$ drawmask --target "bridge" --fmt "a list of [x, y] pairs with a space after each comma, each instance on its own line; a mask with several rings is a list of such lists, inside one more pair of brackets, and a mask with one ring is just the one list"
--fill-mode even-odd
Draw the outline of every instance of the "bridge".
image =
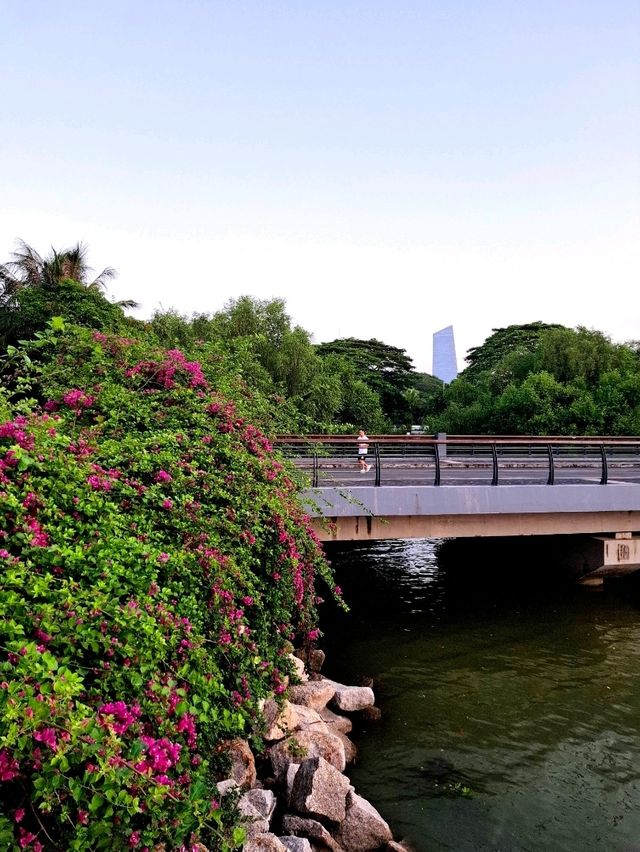
[[305, 437], [279, 436], [275, 444], [292, 460], [300, 476], [301, 495], [320, 541], [373, 540], [389, 538], [438, 538], [573, 535], [586, 533], [590, 538], [580, 557], [583, 573], [623, 574], [640, 568], [640, 438], [596, 437], [592, 438], [440, 435], [436, 436], [370, 436], [368, 451], [369, 470], [361, 472], [357, 463], [357, 440], [351, 436], [310, 435]]

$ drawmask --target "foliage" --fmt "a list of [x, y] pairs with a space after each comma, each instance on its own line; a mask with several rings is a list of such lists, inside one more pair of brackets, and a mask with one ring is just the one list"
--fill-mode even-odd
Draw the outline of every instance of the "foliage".
[[605, 434], [638, 434], [640, 430], [640, 371], [637, 353], [631, 346], [614, 344], [600, 332], [579, 327], [575, 329], [533, 323], [498, 330], [483, 345], [472, 350], [471, 366], [446, 388], [443, 395], [444, 406], [432, 416], [438, 430], [453, 433], [592, 435]]
[[54, 249], [44, 258], [32, 247], [22, 240], [18, 240], [10, 261], [0, 265], [0, 349], [13, 344], [22, 337], [30, 337], [35, 332], [43, 329], [51, 317], [60, 315], [72, 322], [98, 329], [116, 329], [126, 323], [122, 308], [136, 307], [137, 303], [130, 299], [111, 304], [103, 295], [107, 282], [117, 274], [113, 268], [107, 267], [91, 281], [92, 268], [88, 265], [87, 247], [81, 243], [63, 250]]
[[550, 325], [539, 321], [522, 325], [512, 325], [505, 328], [494, 329], [492, 334], [481, 346], [469, 348], [466, 358], [468, 365], [462, 375], [468, 379], [476, 378], [478, 374], [492, 370], [498, 366], [507, 355], [516, 352], [523, 353], [535, 350], [541, 335], [545, 330], [562, 327], [557, 325]]
[[383, 413], [389, 424], [396, 426], [406, 425], [411, 419], [411, 408], [403, 394], [411, 386], [414, 373], [412, 362], [405, 350], [385, 344], [375, 339], [365, 340], [346, 338], [320, 344], [315, 349], [322, 358], [331, 355], [341, 357], [350, 363], [359, 377], [379, 398]]
[[31, 287], [20, 288], [14, 295], [9, 306], [0, 311], [0, 343], [3, 349], [21, 339], [29, 338], [36, 332], [44, 329], [53, 316], [61, 316], [69, 321], [92, 328], [102, 330], [115, 330], [124, 326], [125, 316], [121, 307], [108, 301], [96, 288], [88, 288], [71, 279], [66, 279], [56, 283], [55, 288]]
[[4, 508], [0, 547], [4, 578], [1, 597], [0, 728], [0, 835], [12, 848], [53, 849], [191, 848], [197, 841], [222, 850], [241, 843], [236, 815], [213, 797], [219, 747], [225, 739], [249, 734], [260, 724], [260, 700], [285, 690], [291, 644], [316, 638], [317, 580], [333, 589], [330, 572], [295, 498], [295, 486], [250, 416], [262, 408], [213, 347], [203, 346], [199, 360], [140, 341], [64, 326], [59, 319], [29, 350], [14, 349], [5, 365], [0, 410], [13, 406], [13, 415], [0, 426], [0, 498]]

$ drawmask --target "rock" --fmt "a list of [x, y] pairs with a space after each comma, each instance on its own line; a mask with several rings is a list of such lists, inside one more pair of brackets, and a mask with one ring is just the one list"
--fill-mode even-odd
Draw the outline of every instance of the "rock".
[[305, 669], [305, 664], [303, 660], [293, 654], [288, 654], [289, 658], [293, 664], [296, 671], [297, 676], [301, 682], [305, 682], [309, 680], [309, 677]]
[[290, 852], [311, 852], [311, 845], [308, 839], [303, 837], [299, 837], [291, 835], [281, 836], [278, 838]]
[[339, 771], [343, 772], [346, 766], [346, 757], [344, 745], [337, 735], [327, 731], [319, 730], [314, 727], [310, 727], [296, 732], [295, 736], [299, 746], [305, 750], [307, 757], [321, 757]]
[[339, 737], [326, 731], [316, 730], [312, 727], [298, 731], [292, 736], [277, 743], [268, 750], [270, 760], [276, 780], [281, 784], [286, 775], [288, 766], [292, 763], [299, 763], [305, 758], [320, 756], [342, 773], [346, 766], [346, 759], [345, 748]]
[[412, 852], [412, 848], [407, 844], [392, 840], [387, 843], [385, 848], [385, 852]]
[[360, 714], [361, 720], [365, 721], [376, 722], [381, 719], [382, 713], [380, 709], [376, 706], [372, 706], [363, 709]]
[[230, 792], [232, 792], [240, 789], [238, 783], [232, 778], [228, 778], [216, 783], [216, 787], [219, 795], [222, 797], [226, 796]]
[[285, 781], [286, 801], [287, 808], [290, 806], [291, 794], [296, 774], [299, 768], [300, 763], [292, 763], [287, 766]]
[[349, 791], [346, 804], [346, 815], [335, 835], [335, 839], [348, 852], [368, 852], [392, 841], [392, 834], [388, 825], [374, 807], [366, 800], [354, 792]]
[[244, 852], [287, 852], [287, 848], [276, 835], [269, 833], [263, 833], [245, 841], [242, 848]]
[[260, 835], [268, 832], [270, 827], [270, 821], [262, 814], [257, 809], [250, 800], [243, 796], [238, 800], [238, 810], [242, 818], [242, 824], [246, 831], [248, 839], [252, 839]]
[[319, 649], [313, 649], [309, 654], [307, 664], [310, 671], [314, 673], [320, 672], [325, 661], [326, 657], [325, 653]]
[[334, 840], [329, 832], [319, 821], [312, 819], [290, 814], [287, 814], [283, 817], [282, 824], [283, 831], [288, 834], [300, 837], [308, 838], [312, 841], [315, 841], [314, 846], [319, 843], [333, 852], [339, 852], [340, 846]]
[[239, 807], [241, 802], [245, 802], [251, 805], [259, 815], [270, 822], [277, 803], [275, 795], [273, 791], [259, 788], [255, 788], [246, 792], [239, 801]]
[[356, 760], [358, 750], [355, 744], [343, 733], [339, 731], [334, 731], [334, 736], [338, 737], [344, 746], [346, 766]]
[[351, 712], [360, 711], [366, 708], [373, 706], [375, 702], [375, 697], [373, 691], [370, 687], [358, 686], [347, 686], [337, 683], [333, 683], [335, 690], [332, 702], [335, 707], [344, 712]]
[[353, 729], [353, 722], [347, 717], [336, 713], [326, 707], [319, 710], [319, 715], [321, 718], [328, 726], [330, 731], [339, 731], [342, 733], [347, 734]]
[[289, 691], [289, 699], [294, 704], [300, 704], [318, 710], [326, 706], [333, 697], [335, 692], [335, 686], [331, 681], [323, 680], [309, 681], [303, 684], [291, 687]]
[[345, 819], [347, 794], [349, 790], [349, 781], [342, 773], [321, 757], [313, 757], [302, 761], [295, 777], [291, 794], [291, 807], [300, 813], [314, 818], [325, 819], [337, 823]]
[[268, 742], [283, 739], [288, 736], [295, 730], [299, 723], [298, 715], [295, 708], [290, 702], [285, 700], [281, 707], [275, 700], [271, 699], [266, 701], [263, 708], [266, 730], [264, 734], [264, 739]]
[[329, 734], [330, 730], [322, 718], [319, 712], [310, 707], [302, 705], [293, 705], [297, 718], [296, 730], [314, 727], [313, 728]]
[[221, 745], [221, 751], [229, 756], [231, 764], [230, 777], [235, 780], [241, 788], [249, 788], [253, 787], [256, 781], [256, 771], [255, 760], [250, 748], [248, 742], [240, 738], [236, 738], [225, 742]]

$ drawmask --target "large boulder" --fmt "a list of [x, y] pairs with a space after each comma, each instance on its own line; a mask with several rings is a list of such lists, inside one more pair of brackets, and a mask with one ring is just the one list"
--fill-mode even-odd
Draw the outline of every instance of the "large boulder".
[[265, 741], [269, 742], [283, 739], [291, 734], [299, 724], [299, 719], [295, 707], [288, 701], [284, 701], [280, 706], [275, 700], [271, 699], [265, 702], [263, 709], [263, 713], [265, 721], [265, 730], [264, 737]]
[[296, 729], [298, 730], [312, 727], [317, 730], [325, 732], [330, 732], [319, 711], [304, 705], [293, 705], [297, 718], [297, 724]]
[[283, 816], [282, 825], [282, 830], [289, 835], [307, 838], [312, 842], [314, 847], [327, 848], [333, 852], [340, 852], [341, 848], [328, 831], [318, 820], [302, 817], [298, 815], [287, 814]]
[[320, 756], [339, 771], [343, 772], [346, 766], [345, 746], [337, 736], [328, 732], [311, 727], [298, 731], [292, 736], [273, 745], [268, 751], [275, 778], [280, 784], [285, 778], [289, 765], [293, 763], [299, 763], [305, 758]]
[[334, 823], [340, 823], [346, 817], [346, 800], [350, 785], [349, 781], [342, 773], [321, 757], [313, 757], [302, 761], [294, 779], [291, 795], [291, 808], [301, 814], [317, 819], [324, 819]]
[[242, 848], [244, 852], [288, 852], [288, 847], [275, 835], [271, 833], [262, 833], [246, 840]]
[[354, 712], [363, 710], [374, 705], [375, 701], [375, 697], [373, 691], [370, 687], [362, 686], [348, 686], [335, 682], [331, 682], [334, 688], [334, 694], [332, 700], [333, 707], [343, 712]]
[[312, 848], [309, 840], [305, 837], [299, 837], [292, 835], [288, 835], [284, 836], [280, 836], [279, 839], [290, 852], [312, 852]]
[[335, 685], [330, 681], [324, 680], [311, 681], [295, 686], [291, 687], [289, 691], [289, 699], [294, 704], [299, 704], [319, 710], [326, 706], [333, 696], [335, 692]]
[[227, 754], [230, 760], [230, 769], [229, 776], [242, 788], [250, 788], [254, 786], [256, 782], [256, 769], [254, 756], [247, 741], [240, 738], [235, 739], [223, 742], [221, 746], [221, 751]]
[[303, 660], [294, 654], [290, 654], [289, 657], [296, 671], [297, 676], [300, 681], [305, 682], [309, 680], [309, 677], [305, 669], [305, 664]]
[[277, 803], [275, 795], [271, 790], [259, 788], [254, 788], [243, 794], [238, 803], [239, 810], [242, 810], [243, 804], [249, 807], [262, 818], [270, 822]]
[[350, 718], [343, 715], [337, 714], [327, 707], [325, 707], [318, 711], [321, 718], [327, 725], [331, 731], [339, 731], [342, 733], [346, 734], [350, 733], [353, 728], [353, 724]]
[[392, 840], [392, 834], [388, 825], [374, 807], [366, 800], [357, 794], [351, 789], [348, 793], [346, 803], [346, 814], [335, 835], [337, 842], [348, 852], [367, 852], [377, 849]]

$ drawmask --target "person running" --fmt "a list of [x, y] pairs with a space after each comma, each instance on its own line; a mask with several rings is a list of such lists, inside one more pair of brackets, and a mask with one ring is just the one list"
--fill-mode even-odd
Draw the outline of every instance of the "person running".
[[371, 470], [371, 465], [367, 463], [367, 458], [369, 439], [362, 428], [359, 432], [357, 437], [358, 445], [358, 463], [361, 474]]

